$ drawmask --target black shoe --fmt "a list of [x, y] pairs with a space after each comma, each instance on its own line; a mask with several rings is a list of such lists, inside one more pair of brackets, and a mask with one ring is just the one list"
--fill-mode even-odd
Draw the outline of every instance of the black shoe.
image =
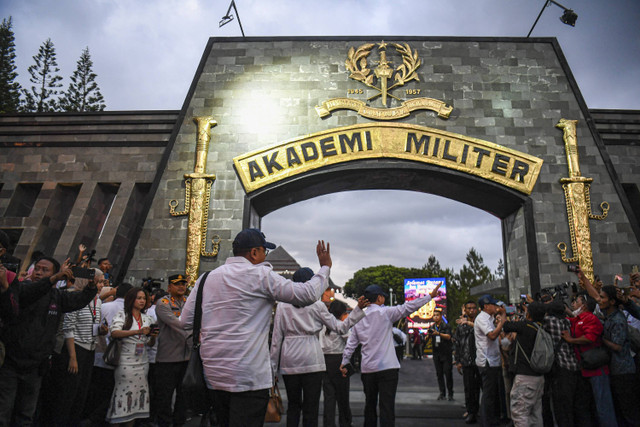
[[445, 400], [445, 396], [442, 392], [438, 397], [437, 400]]
[[454, 399], [453, 395], [449, 395], [448, 400], [449, 401], [454, 401]]
[[469, 414], [465, 420], [465, 423], [468, 424], [475, 424], [477, 423], [477, 419], [475, 414]]

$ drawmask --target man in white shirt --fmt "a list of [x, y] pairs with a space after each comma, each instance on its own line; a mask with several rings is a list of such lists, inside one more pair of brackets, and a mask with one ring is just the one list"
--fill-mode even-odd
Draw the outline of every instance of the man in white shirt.
[[206, 383], [211, 392], [213, 407], [220, 426], [263, 426], [273, 376], [269, 358], [268, 337], [272, 309], [274, 301], [282, 301], [301, 306], [306, 306], [318, 301], [327, 287], [330, 270], [332, 264], [329, 245], [319, 240], [316, 250], [321, 269], [306, 283], [295, 283], [273, 272], [272, 266], [265, 262], [267, 250], [276, 248], [274, 244], [266, 241], [263, 233], [256, 229], [245, 229], [238, 234], [233, 243], [234, 256], [227, 259], [225, 264], [210, 272], [204, 284], [200, 283], [202, 276], [197, 281], [183, 309], [180, 319], [183, 324], [192, 327], [196, 309], [195, 305], [198, 287], [204, 285], [202, 299], [201, 353]]
[[352, 355], [358, 344], [362, 344], [361, 380], [363, 384], [366, 401], [364, 427], [377, 426], [377, 412], [376, 408], [379, 396], [380, 416], [380, 423], [382, 427], [395, 426], [395, 399], [400, 365], [394, 349], [394, 341], [392, 335], [392, 327], [393, 323], [414, 312], [427, 303], [438, 294], [439, 285], [429, 294], [394, 307], [384, 306], [387, 295], [379, 285], [369, 285], [365, 290], [364, 295], [372, 304], [367, 308], [365, 318], [353, 327], [342, 357], [341, 371], [345, 377], [348, 371], [346, 367]]
[[[498, 339], [506, 318], [504, 307], [498, 307], [498, 302], [490, 295], [484, 295], [479, 299], [478, 304], [481, 310], [474, 322], [474, 331], [476, 346], [476, 364], [480, 372], [482, 382], [481, 415], [483, 426], [498, 426], [499, 410], [499, 383], [502, 372], [499, 343]], [[495, 317], [496, 313], [501, 313], [500, 321], [494, 326]]]

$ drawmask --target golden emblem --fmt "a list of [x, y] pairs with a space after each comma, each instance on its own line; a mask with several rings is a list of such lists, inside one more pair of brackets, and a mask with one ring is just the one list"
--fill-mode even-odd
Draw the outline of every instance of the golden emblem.
[[602, 220], [606, 218], [610, 207], [606, 200], [600, 204], [602, 215], [594, 215], [591, 208], [590, 185], [594, 178], [582, 177], [580, 170], [576, 131], [577, 120], [560, 119], [556, 127], [563, 129], [563, 137], [567, 159], [569, 177], [559, 179], [564, 189], [573, 257], [568, 259], [566, 256], [567, 246], [565, 242], [558, 243], [557, 247], [561, 254], [562, 261], [566, 263], [578, 263], [583, 271], [590, 281], [594, 282], [593, 260], [589, 219]]
[[[375, 119], [392, 120], [408, 116], [412, 110], [426, 109], [436, 111], [441, 118], [448, 118], [453, 108], [441, 101], [430, 98], [415, 98], [405, 101], [392, 94], [392, 90], [403, 86], [410, 81], [420, 81], [417, 70], [422, 64], [422, 60], [418, 57], [418, 53], [407, 44], [389, 43], [383, 41], [379, 43], [367, 43], [356, 48], [352, 47], [349, 49], [345, 63], [346, 68], [350, 73], [349, 77], [378, 92], [366, 99], [367, 102], [348, 98], [333, 98], [316, 107], [317, 112], [320, 117], [324, 117], [330, 114], [332, 110], [345, 109], [355, 110], [364, 117]], [[394, 68], [392, 63], [387, 57], [387, 49], [389, 45], [393, 46], [398, 54], [402, 57], [402, 64]], [[368, 57], [377, 45], [379, 53], [379, 59], [375, 68], [369, 69]], [[386, 108], [373, 108], [366, 103], [381, 96], [381, 103]], [[402, 105], [394, 108], [387, 108], [389, 97], [397, 101]], [[412, 93], [416, 94], [420, 91], [415, 89]], [[377, 80], [379, 86], [373, 83]]]

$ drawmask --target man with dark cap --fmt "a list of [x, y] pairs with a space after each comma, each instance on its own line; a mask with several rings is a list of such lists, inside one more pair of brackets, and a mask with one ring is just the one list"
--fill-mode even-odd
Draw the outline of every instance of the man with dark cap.
[[394, 349], [394, 341], [392, 335], [393, 323], [414, 312], [437, 296], [440, 283], [435, 287], [431, 293], [397, 306], [391, 307], [384, 306], [385, 301], [388, 296], [379, 285], [372, 284], [365, 289], [364, 296], [371, 304], [366, 311], [366, 317], [353, 327], [342, 357], [341, 370], [346, 377], [350, 359], [358, 344], [362, 344], [361, 380], [363, 384], [366, 401], [365, 404], [364, 427], [377, 426], [377, 404], [379, 396], [380, 416], [380, 423], [382, 427], [395, 425], [395, 399], [400, 365]]
[[276, 247], [273, 243], [267, 242], [263, 233], [256, 229], [244, 229], [233, 240], [233, 257], [227, 258], [225, 264], [210, 272], [203, 284], [200, 276], [185, 304], [180, 320], [185, 326], [192, 327], [195, 312], [196, 297], [200, 286], [204, 286], [202, 296], [201, 354], [206, 382], [210, 392], [215, 413], [220, 426], [259, 426], [263, 425], [273, 378], [269, 355], [268, 338], [272, 309], [274, 301], [282, 301], [301, 306], [307, 306], [318, 300], [327, 287], [331, 264], [330, 245], [318, 240], [316, 251], [321, 268], [312, 278], [304, 283], [295, 283], [273, 272], [272, 266], [265, 261], [268, 250]]
[[[185, 329], [179, 319], [186, 300], [187, 277], [182, 274], [175, 274], [168, 278], [168, 295], [161, 298], [156, 306], [156, 314], [160, 330], [156, 357], [155, 380], [155, 405], [158, 425], [162, 427], [169, 426], [182, 426], [186, 421], [186, 404], [181, 385], [190, 355], [192, 342], [190, 329]], [[175, 403], [172, 411], [171, 402], [175, 389]]]
[[[505, 307], [498, 307], [498, 302], [490, 295], [484, 295], [479, 299], [478, 304], [481, 310], [474, 323], [474, 331], [476, 346], [476, 364], [480, 372], [482, 383], [481, 414], [483, 426], [493, 426], [498, 425], [499, 403], [499, 383], [502, 372], [502, 368], [498, 338], [506, 320]], [[501, 313], [500, 320], [496, 326], [494, 323], [496, 313]]]

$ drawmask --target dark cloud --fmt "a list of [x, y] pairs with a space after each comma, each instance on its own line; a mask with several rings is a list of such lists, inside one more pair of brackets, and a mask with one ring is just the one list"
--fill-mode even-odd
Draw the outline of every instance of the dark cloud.
[[[27, 68], [41, 43], [49, 36], [55, 44], [65, 88], [83, 47], [90, 47], [100, 87], [110, 110], [177, 109], [181, 107], [208, 38], [241, 35], [237, 20], [219, 29], [218, 23], [230, 3], [199, 0], [112, 1], [38, 0], [5, 0], [0, 3], [1, 17], [13, 16], [17, 47], [19, 80], [24, 87], [29, 87]], [[281, 244], [303, 264], [317, 268], [314, 252], [314, 240], [325, 239], [333, 242], [335, 263], [334, 278], [341, 285], [360, 267], [382, 264], [419, 267], [434, 253], [444, 267], [460, 268], [469, 247], [476, 247], [493, 271], [502, 255], [500, 221], [491, 215], [450, 200], [418, 193], [386, 191], [336, 193], [277, 210], [263, 219], [263, 226], [269, 238]], [[461, 0], [446, 2], [328, 0], [321, 2], [280, 1], [236, 0], [246, 36], [377, 35], [470, 36], [525, 37], [545, 1], [517, 0]], [[589, 108], [639, 109], [640, 105], [638, 74], [640, 67], [640, 2], [633, 0], [590, 1], [564, 0], [563, 4], [576, 10], [579, 16], [575, 29], [564, 25], [558, 19], [563, 10], [553, 4], [546, 8], [532, 36], [557, 38]]]

